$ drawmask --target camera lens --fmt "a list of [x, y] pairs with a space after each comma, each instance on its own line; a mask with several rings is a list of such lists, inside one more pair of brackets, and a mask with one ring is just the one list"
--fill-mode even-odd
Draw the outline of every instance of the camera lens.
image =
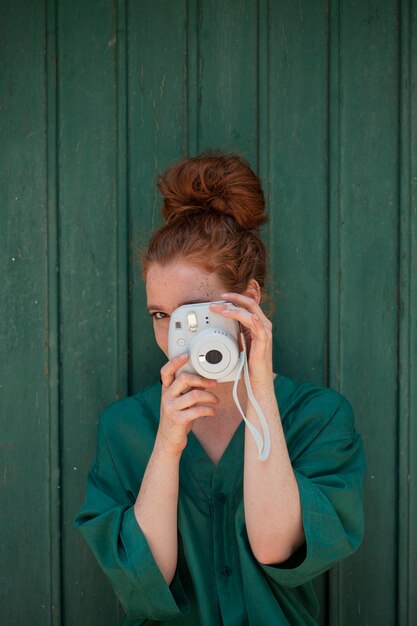
[[210, 350], [206, 353], [205, 358], [207, 362], [214, 365], [220, 363], [223, 357], [222, 353], [220, 351], [216, 350]]
[[211, 327], [198, 331], [189, 343], [190, 362], [195, 371], [202, 376], [212, 379], [219, 380], [229, 376], [236, 367], [239, 361], [239, 349], [235, 335], [224, 330], [225, 329]]

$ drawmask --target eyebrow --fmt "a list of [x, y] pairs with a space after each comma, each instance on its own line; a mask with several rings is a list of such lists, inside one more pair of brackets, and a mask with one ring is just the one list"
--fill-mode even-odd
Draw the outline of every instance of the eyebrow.
[[[196, 304], [206, 302], [211, 302], [211, 300], [209, 299], [197, 299], [188, 301], [179, 304], [177, 308], [180, 306]], [[147, 306], [147, 311], [152, 310], [163, 311], [164, 307], [151, 304]]]

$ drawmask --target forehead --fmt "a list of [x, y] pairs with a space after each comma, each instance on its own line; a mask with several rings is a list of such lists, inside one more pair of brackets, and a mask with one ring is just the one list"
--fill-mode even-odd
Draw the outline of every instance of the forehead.
[[147, 305], [157, 305], [157, 308], [174, 309], [187, 302], [204, 301], [215, 299], [219, 299], [220, 293], [225, 290], [216, 274], [207, 272], [195, 265], [181, 262], [177, 262], [163, 266], [154, 263], [149, 267], [146, 278]]

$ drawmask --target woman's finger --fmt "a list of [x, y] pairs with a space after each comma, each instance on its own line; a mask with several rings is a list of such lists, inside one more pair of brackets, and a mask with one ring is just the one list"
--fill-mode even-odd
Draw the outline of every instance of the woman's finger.
[[176, 410], [182, 410], [190, 408], [198, 404], [204, 405], [205, 404], [213, 404], [217, 405], [219, 401], [218, 397], [214, 394], [208, 391], [194, 389], [182, 395], [175, 400], [175, 406]]
[[194, 421], [201, 417], [207, 417], [216, 415], [216, 410], [214, 406], [200, 405], [196, 405], [192, 407], [181, 411], [181, 418], [185, 423]]
[[266, 316], [259, 305], [253, 298], [246, 296], [242, 294], [234, 293], [225, 293], [221, 294], [224, 299], [229, 301], [240, 306], [251, 313], [257, 315], [260, 320], [265, 323], [270, 323], [269, 319]]
[[272, 326], [268, 319], [263, 315], [264, 320], [261, 320], [257, 312], [251, 312], [243, 308], [229, 305], [219, 304], [210, 305], [210, 308], [213, 307], [213, 311], [218, 313], [226, 317], [234, 319], [239, 322], [255, 336], [262, 336], [260, 333], [271, 330]]
[[176, 371], [182, 367], [187, 361], [189, 357], [187, 353], [183, 353], [172, 358], [161, 368], [160, 372], [162, 384], [164, 388], [171, 386], [175, 379], [175, 375]]
[[214, 387], [217, 385], [217, 381], [212, 379], [207, 379], [197, 374], [193, 374], [188, 372], [181, 372], [176, 378], [175, 374], [187, 361], [190, 356], [186, 353], [172, 358], [160, 370], [162, 384], [163, 388], [171, 387], [172, 393], [178, 396], [182, 394], [191, 388], [199, 388], [203, 389], [209, 387]]
[[185, 393], [191, 388], [203, 389], [210, 388], [215, 388], [217, 385], [217, 381], [212, 379], [208, 379], [201, 376], [197, 374], [193, 374], [188, 372], [182, 372], [179, 375], [171, 385], [171, 388], [173, 395], [179, 396]]

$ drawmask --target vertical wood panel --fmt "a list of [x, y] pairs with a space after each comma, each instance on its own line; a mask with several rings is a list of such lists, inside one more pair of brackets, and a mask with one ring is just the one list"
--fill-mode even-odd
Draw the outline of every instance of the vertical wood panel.
[[[397, 332], [398, 324], [397, 301], [398, 251], [398, 131], [398, 17], [393, 2], [346, 2], [341, 3], [340, 56], [340, 170], [339, 265], [334, 269], [339, 277], [340, 319], [340, 372], [331, 367], [331, 385], [340, 381], [340, 389], [351, 401], [355, 410], [357, 425], [364, 438], [368, 463], [368, 478], [366, 495], [367, 535], [365, 543], [357, 555], [339, 567], [337, 587], [333, 588], [330, 623], [343, 624], [374, 624], [390, 626], [396, 623], [396, 597], [393, 591], [393, 577], [396, 571], [397, 445]], [[370, 576], [369, 563], [378, 575]], [[378, 602], [369, 600], [378, 597]]]
[[[339, 234], [341, 223], [340, 211], [341, 171], [340, 154], [341, 148], [340, 125], [340, 110], [342, 102], [342, 91], [340, 87], [340, 62], [342, 53], [341, 48], [340, 32], [341, 26], [340, 21], [341, 11], [340, 0], [330, 3], [329, 10], [329, 118], [328, 139], [329, 161], [328, 180], [329, 196], [329, 247], [328, 251], [329, 267], [329, 297], [328, 304], [329, 308], [328, 323], [328, 383], [336, 389], [340, 389], [340, 346], [342, 329], [340, 323], [340, 280], [341, 276]], [[328, 576], [328, 594], [326, 598], [327, 611], [331, 614], [330, 624], [335, 620], [339, 603], [339, 596], [343, 591], [340, 586], [339, 571], [336, 567]]]
[[269, 61], [270, 55], [270, 4], [269, 0], [258, 0], [257, 23], [257, 112], [257, 170], [262, 181], [264, 190], [266, 205], [269, 212], [269, 219], [268, 230], [272, 230], [272, 223], [273, 216], [270, 210], [270, 155], [271, 149], [269, 128], [270, 130], [270, 108], [269, 104], [270, 96], [270, 65]]
[[57, 133], [57, 77], [56, 73], [57, 57], [56, 0], [47, 0], [46, 5], [46, 111], [47, 127], [46, 131], [47, 147], [47, 174], [48, 240], [47, 244], [48, 252], [48, 360], [50, 439], [50, 471], [49, 478], [50, 500], [50, 558], [51, 594], [51, 621], [54, 626], [60, 625], [62, 618], [61, 586], [62, 580], [61, 525], [60, 445], [59, 353], [59, 264], [58, 231], [59, 225], [58, 212]]
[[409, 436], [408, 443], [409, 465], [409, 473], [402, 479], [407, 481], [409, 492], [408, 508], [409, 512], [408, 533], [408, 541], [405, 549], [409, 555], [408, 568], [408, 583], [404, 590], [407, 595], [407, 615], [402, 623], [411, 624], [417, 623], [417, 595], [416, 591], [417, 569], [417, 463], [417, 390], [417, 330], [416, 326], [417, 312], [417, 166], [417, 117], [415, 113], [415, 104], [417, 100], [417, 5], [411, 1], [409, 14], [411, 27], [409, 52], [410, 56], [409, 91], [410, 95], [409, 104], [410, 125], [409, 132], [410, 160], [410, 171], [409, 175], [410, 197], [409, 264], [408, 282], [410, 295], [409, 316], [409, 344], [410, 348], [409, 363]]
[[277, 364], [280, 372], [322, 383], [325, 377], [327, 316], [327, 160], [326, 147], [327, 119], [327, 18], [323, 2], [294, 2], [271, 3], [270, 20], [270, 141], [271, 203], [270, 210], [273, 215], [273, 232], [270, 241], [273, 271], [277, 277], [278, 290], [275, 347], [278, 358]]
[[156, 178], [169, 164], [182, 157], [186, 149], [187, 135], [185, 128], [187, 110], [185, 89], [186, 83], [186, 66], [185, 59], [187, 6], [185, 0], [175, 3], [165, 0], [145, 0], [139, 3], [131, 0], [128, 5], [129, 26], [128, 35], [129, 144], [129, 228], [132, 243], [130, 256], [131, 330], [130, 338], [132, 358], [131, 387], [133, 391], [159, 379], [159, 370], [165, 360], [164, 355], [155, 346], [151, 320], [146, 311], [146, 297], [136, 253], [148, 240], [152, 232], [161, 222], [160, 210], [161, 200], [155, 188]]
[[415, 3], [403, 0], [401, 4], [401, 152], [400, 207], [400, 270], [399, 303], [400, 320], [399, 335], [399, 482], [399, 527], [398, 550], [399, 565], [398, 576], [398, 625], [403, 626], [417, 623], [417, 592], [416, 588], [417, 574], [417, 500], [416, 493], [417, 459], [416, 447], [417, 437], [417, 426], [415, 417], [417, 413], [417, 337], [416, 330], [417, 308], [417, 205], [416, 197], [417, 182], [417, 120], [415, 116], [417, 63], [417, 7]]
[[126, 365], [120, 373], [118, 352], [121, 329], [128, 321], [117, 317], [125, 312], [117, 310], [125, 287], [118, 282], [125, 274], [124, 268], [119, 268], [118, 197], [117, 175], [120, 169], [117, 153], [118, 110], [117, 83], [117, 20], [114, 3], [109, 0], [62, 2], [58, 6], [59, 43], [59, 174], [61, 309], [60, 324], [61, 338], [62, 466], [62, 484], [65, 495], [63, 503], [62, 532], [64, 568], [63, 596], [66, 613], [65, 624], [114, 625], [118, 620], [118, 605], [108, 583], [91, 554], [72, 526], [72, 519], [83, 498], [87, 469], [94, 455], [98, 414], [121, 392], [120, 381], [126, 374]]
[[199, 103], [201, 99], [200, 84], [201, 61], [200, 52], [200, 21], [201, 19], [200, 0], [187, 0], [186, 9], [187, 13], [186, 20], [186, 41], [185, 58], [187, 82], [186, 83], [186, 102], [187, 102], [185, 131], [187, 138], [187, 154], [194, 155], [198, 153], [199, 137]]
[[129, 392], [129, 297], [129, 235], [128, 212], [128, 126], [127, 122], [128, 114], [127, 61], [127, 0], [117, 0], [116, 18], [117, 82], [117, 132], [116, 146], [117, 172], [116, 186], [117, 190], [117, 285], [117, 332], [115, 354], [115, 365], [118, 375], [117, 397], [125, 397]]
[[1, 566], [0, 591], [1, 621], [11, 626], [19, 626], [26, 623], [51, 625], [51, 543], [49, 469], [50, 421], [48, 386], [48, 217], [46, 171], [47, 163], [45, 109], [46, 100], [45, 47], [45, 12], [42, 4], [23, 0], [1, 3], [0, 40], [2, 65], [0, 95], [1, 120], [0, 125], [1, 159], [1, 217], [0, 240], [1, 267], [0, 364], [0, 464], [0, 560]]
[[213, 148], [241, 153], [256, 167], [257, 127], [257, 8], [255, 0], [210, 0], [201, 4], [199, 44], [199, 91], [200, 101], [195, 104], [198, 108], [199, 130], [199, 140], [198, 151]]

